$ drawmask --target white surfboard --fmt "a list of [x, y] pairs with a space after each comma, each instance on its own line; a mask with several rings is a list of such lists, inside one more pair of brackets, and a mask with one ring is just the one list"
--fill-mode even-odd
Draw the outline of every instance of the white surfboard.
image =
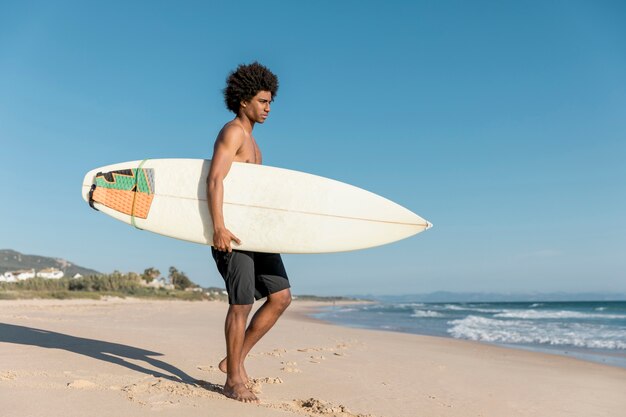
[[[241, 245], [233, 244], [235, 249], [277, 253], [322, 253], [348, 251], [378, 246], [412, 236], [432, 226], [429, 222], [405, 208], [378, 195], [338, 181], [302, 172], [267, 166], [234, 162], [224, 182], [224, 215], [226, 227], [242, 241]], [[206, 180], [210, 166], [210, 160], [194, 159], [149, 159], [116, 164], [94, 169], [85, 175], [82, 186], [82, 196], [94, 208], [114, 218], [139, 228], [170, 237], [208, 245], [213, 244], [213, 227], [206, 196]]]

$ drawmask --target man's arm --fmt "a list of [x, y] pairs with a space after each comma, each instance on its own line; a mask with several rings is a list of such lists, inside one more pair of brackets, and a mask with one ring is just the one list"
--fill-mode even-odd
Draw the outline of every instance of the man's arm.
[[225, 227], [223, 213], [223, 181], [230, 169], [237, 153], [243, 143], [244, 138], [242, 130], [227, 125], [220, 133], [215, 143], [213, 156], [209, 173], [207, 180], [207, 198], [214, 228], [213, 245], [217, 250], [232, 252], [231, 241], [234, 240], [238, 245], [242, 242]]

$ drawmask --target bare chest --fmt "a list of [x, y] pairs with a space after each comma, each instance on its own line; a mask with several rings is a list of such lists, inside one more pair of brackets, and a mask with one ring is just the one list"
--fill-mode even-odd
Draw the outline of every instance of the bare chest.
[[235, 157], [235, 161], [240, 162], [250, 163], [257, 164], [262, 164], [262, 157], [260, 149], [254, 138], [251, 136], [245, 140], [243, 144], [239, 149]]

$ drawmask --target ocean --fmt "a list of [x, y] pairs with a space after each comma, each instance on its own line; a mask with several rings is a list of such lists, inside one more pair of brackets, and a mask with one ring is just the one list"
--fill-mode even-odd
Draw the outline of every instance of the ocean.
[[394, 302], [385, 301], [368, 304], [340, 305], [323, 308], [312, 317], [346, 326], [464, 339], [505, 346], [563, 355], [626, 368], [626, 301], [596, 302], [516, 302], [452, 303]]

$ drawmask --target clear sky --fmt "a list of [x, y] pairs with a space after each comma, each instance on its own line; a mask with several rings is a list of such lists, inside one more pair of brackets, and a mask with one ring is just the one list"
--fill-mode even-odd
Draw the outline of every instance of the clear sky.
[[208, 248], [136, 230], [90, 209], [81, 199], [80, 182], [89, 169], [126, 160], [175, 157], [210, 158], [215, 135], [231, 117], [220, 96], [228, 72], [240, 64], [258, 60], [279, 75], [280, 88], [267, 123], [254, 129], [266, 164], [314, 173], [362, 187], [402, 204], [435, 224], [433, 229], [403, 241], [363, 251], [323, 255], [285, 255], [285, 261], [295, 294], [398, 294], [437, 291], [626, 291], [626, 3], [619, 1], [262, 1], [215, 2], [117, 1], [5, 1], [0, 2], [0, 172], [3, 182], [0, 198], [0, 247], [31, 254], [59, 257], [102, 271], [139, 271], [153, 265], [165, 273], [172, 264], [200, 285], [222, 285]]

